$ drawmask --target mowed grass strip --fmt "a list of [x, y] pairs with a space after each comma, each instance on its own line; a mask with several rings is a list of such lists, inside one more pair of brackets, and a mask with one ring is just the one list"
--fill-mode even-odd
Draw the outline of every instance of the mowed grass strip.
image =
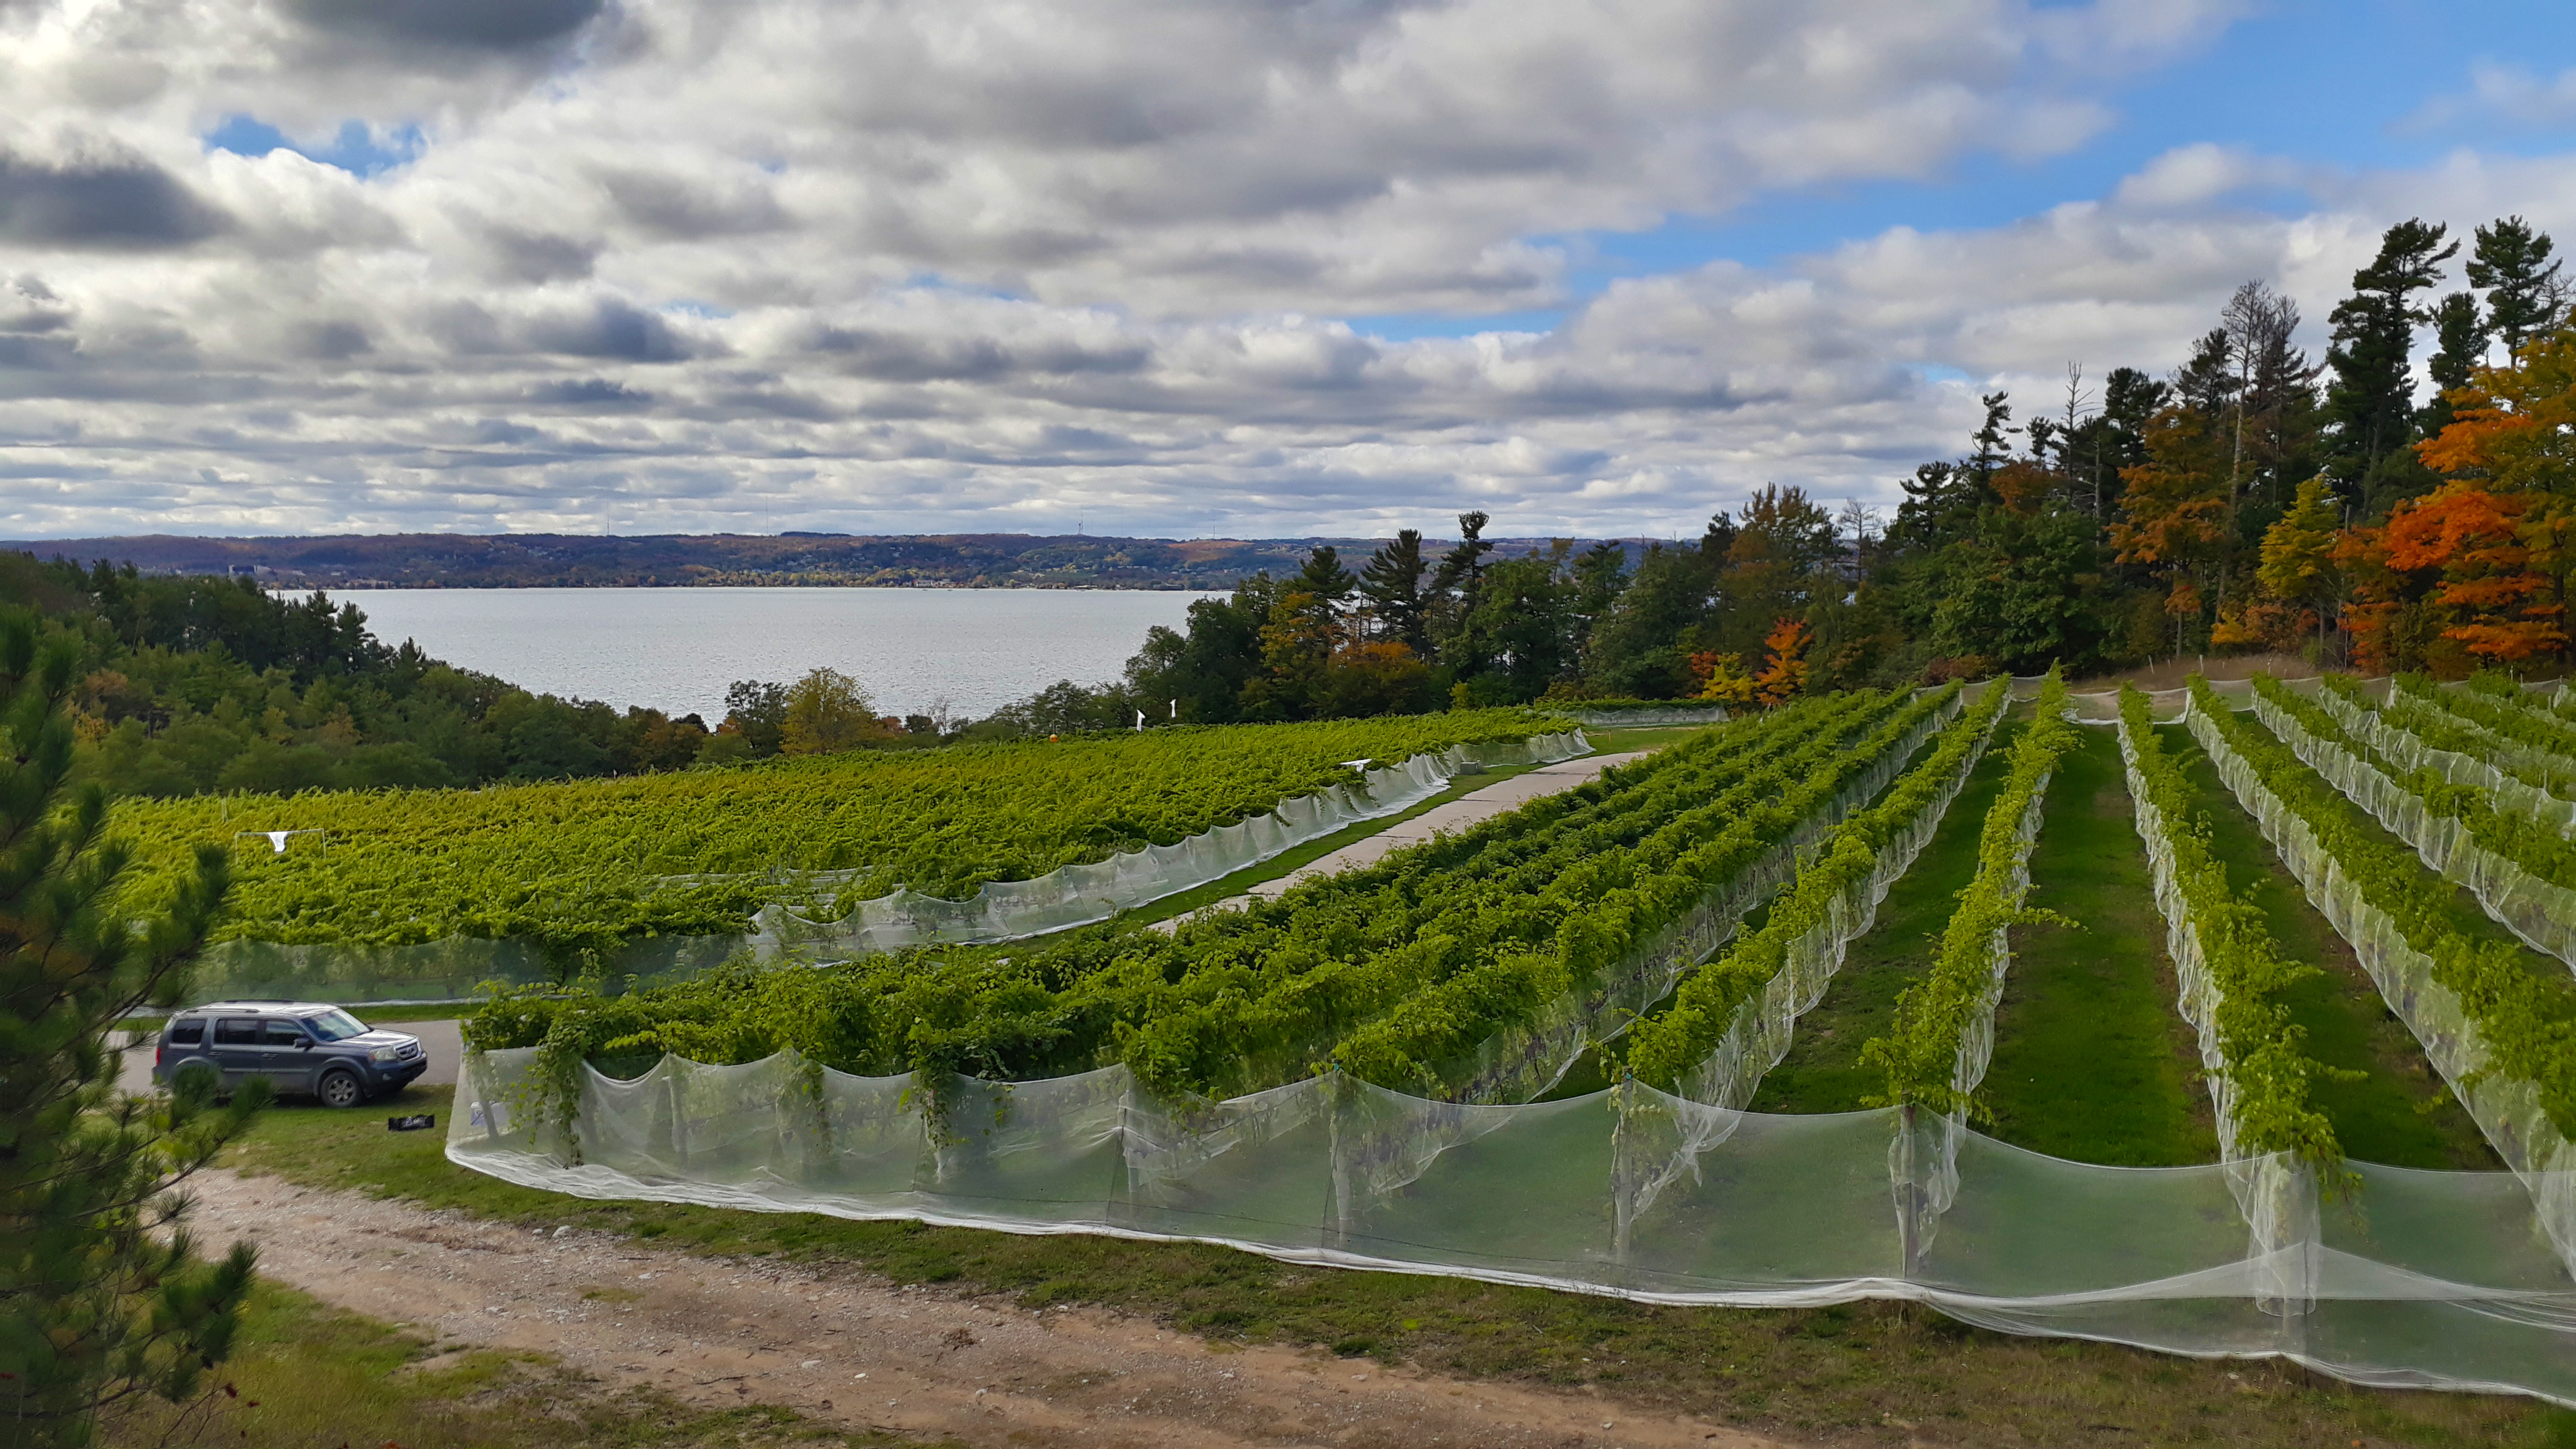
[[1871, 930], [1851, 943], [1845, 962], [1818, 1005], [1799, 1020], [1790, 1052], [1766, 1078], [1751, 1107], [1764, 1113], [1828, 1113], [1861, 1110], [1865, 1098], [1886, 1092], [1885, 1072], [1860, 1063], [1861, 1046], [1889, 1028], [1897, 995], [1922, 974], [1961, 892], [1974, 879], [1981, 828], [2008, 771], [2010, 748], [2019, 727], [2008, 722], [2001, 728], [1920, 856], [1888, 892]]
[[[1029, 1308], [1071, 1302], [1129, 1312], [1215, 1341], [1298, 1344], [1453, 1376], [1601, 1394], [1613, 1404], [1683, 1413], [1822, 1446], [1998, 1445], [2077, 1449], [2180, 1443], [2257, 1446], [2482, 1444], [2524, 1449], [2576, 1443], [2576, 1415], [2514, 1397], [2357, 1388], [2268, 1361], [2199, 1361], [2090, 1342], [2018, 1337], [1978, 1330], [1916, 1306], [1873, 1301], [1810, 1310], [1696, 1309], [1440, 1278], [1307, 1267], [1215, 1246], [1071, 1235], [1033, 1235], [562, 1197], [505, 1184], [447, 1163], [441, 1133], [387, 1133], [385, 1110], [449, 1112], [449, 1091], [416, 1088], [366, 1115], [295, 1106], [268, 1112], [226, 1163], [311, 1186], [366, 1191], [537, 1228], [568, 1224], [689, 1252], [849, 1263], [898, 1284], [935, 1284], [962, 1295], [1000, 1295]], [[742, 1423], [752, 1444], [795, 1439], [800, 1425]], [[533, 1436], [471, 1441], [504, 1445], [554, 1442]], [[257, 1441], [339, 1445], [338, 1432], [325, 1439]]]
[[614, 1390], [562, 1367], [544, 1355], [440, 1346], [418, 1334], [333, 1308], [273, 1281], [256, 1287], [245, 1309], [232, 1356], [209, 1374], [203, 1396], [179, 1406], [146, 1395], [124, 1401], [104, 1414], [97, 1442], [105, 1449], [152, 1449], [231, 1443], [270, 1449], [358, 1445], [418, 1449], [820, 1449], [934, 1449], [929, 1441], [887, 1433], [841, 1430], [780, 1407], [757, 1405], [719, 1411], [700, 1410], [648, 1389]]
[[2311, 1079], [2309, 1100], [2329, 1117], [2346, 1155], [2360, 1161], [2431, 1170], [2503, 1170], [2504, 1165], [2424, 1056], [2419, 1045], [2386, 1004], [2348, 945], [2313, 906], [2186, 728], [2161, 726], [2159, 736], [2195, 788], [2213, 847], [2229, 864], [2229, 881], [2262, 911], [2271, 936], [2288, 958], [2321, 968], [2322, 974], [2300, 983], [2279, 997], [2305, 1035], [2306, 1052], [2324, 1067], [2362, 1074], [2359, 1080]]
[[1992, 1133], [2015, 1145], [2074, 1161], [2143, 1168], [2216, 1162], [2218, 1149], [2193, 1031], [2178, 1009], [2177, 986], [2114, 732], [2087, 725], [2082, 743], [2062, 756], [2048, 791], [2031, 865], [2030, 905], [2055, 910], [2080, 923], [2080, 929], [2041, 923], [2012, 929], [2013, 954], [1996, 1020], [1996, 1048], [1980, 1095], [1993, 1115]]

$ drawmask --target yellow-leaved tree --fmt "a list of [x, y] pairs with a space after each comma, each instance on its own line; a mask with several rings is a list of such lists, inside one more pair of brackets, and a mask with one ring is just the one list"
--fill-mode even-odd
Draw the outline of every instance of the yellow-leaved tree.
[[2317, 476], [2302, 483], [2289, 510], [2265, 531], [2257, 574], [2260, 587], [2273, 598], [2316, 611], [2319, 642], [2323, 642], [2329, 610], [2340, 589], [2340, 572], [2336, 566], [2336, 546], [2342, 510], [2325, 477]]
[[782, 752], [792, 755], [822, 754], [847, 750], [890, 735], [889, 727], [877, 716], [870, 696], [853, 677], [827, 667], [816, 668], [788, 687], [781, 741]]

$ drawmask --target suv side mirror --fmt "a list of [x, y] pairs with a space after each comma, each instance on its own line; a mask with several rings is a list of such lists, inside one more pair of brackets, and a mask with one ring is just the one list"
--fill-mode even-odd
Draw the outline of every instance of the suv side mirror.
[[297, 1049], [302, 1050], [309, 1051], [314, 1044], [310, 1037], [297, 1041]]

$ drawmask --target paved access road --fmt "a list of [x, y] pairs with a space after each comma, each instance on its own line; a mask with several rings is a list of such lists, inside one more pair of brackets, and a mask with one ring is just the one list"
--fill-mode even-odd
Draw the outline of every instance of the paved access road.
[[[1428, 841], [1436, 834], [1457, 832], [1542, 797], [1577, 788], [1614, 766], [1644, 757], [1645, 751], [1582, 757], [1524, 771], [1394, 824], [1319, 858], [1286, 875], [1253, 885], [1247, 892], [1203, 909], [1211, 911], [1241, 908], [1259, 899], [1274, 899], [1301, 882], [1370, 865], [1394, 850]], [[1154, 928], [1168, 932], [1177, 928], [1178, 919], [1156, 923]]]

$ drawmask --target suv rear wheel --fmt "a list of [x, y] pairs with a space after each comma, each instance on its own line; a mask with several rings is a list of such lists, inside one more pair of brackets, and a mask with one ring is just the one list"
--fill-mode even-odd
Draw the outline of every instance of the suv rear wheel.
[[365, 1095], [362, 1084], [354, 1074], [345, 1070], [333, 1070], [323, 1074], [316, 1086], [316, 1095], [325, 1106], [336, 1108], [354, 1107], [363, 1101]]

